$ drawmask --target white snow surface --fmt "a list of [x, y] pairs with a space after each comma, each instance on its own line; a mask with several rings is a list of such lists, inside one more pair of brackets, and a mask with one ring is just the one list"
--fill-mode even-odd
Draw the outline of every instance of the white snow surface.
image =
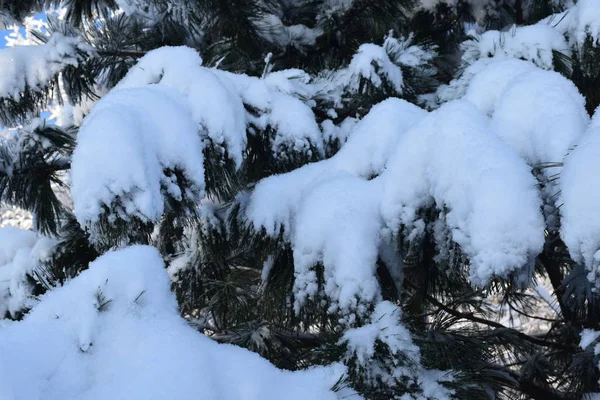
[[201, 67], [202, 59], [196, 51], [184, 46], [180, 47], [163, 47], [152, 51], [147, 54], [134, 66], [117, 86], [117, 89], [144, 87], [150, 85], [166, 86], [177, 92], [185, 101], [195, 122], [204, 128], [208, 137], [217, 145], [224, 146], [238, 167], [242, 161], [242, 153], [246, 145], [246, 121], [244, 107], [242, 101], [230, 83], [222, 79], [220, 75], [207, 68]]
[[420, 349], [413, 342], [409, 331], [398, 322], [401, 320], [401, 308], [388, 301], [382, 301], [377, 304], [370, 318], [371, 322], [361, 327], [349, 329], [344, 333], [339, 342], [347, 344], [349, 352], [354, 354], [357, 358], [359, 363], [364, 364], [368, 364], [372, 359], [375, 352], [375, 345], [377, 340], [381, 341], [389, 346], [393, 354], [402, 353], [407, 356], [418, 364], [420, 363]]
[[596, 0], [578, 0], [576, 5], [575, 5], [568, 10], [568, 14], [570, 14], [570, 31], [572, 32], [577, 44], [582, 45], [588, 33], [596, 43], [600, 38], [600, 1]]
[[246, 216], [256, 230], [264, 229], [270, 236], [277, 236], [282, 230], [288, 239], [292, 241], [294, 251], [296, 307], [301, 307], [305, 301], [318, 293], [316, 274], [313, 267], [320, 262], [324, 263], [326, 278], [325, 291], [330, 298], [335, 300], [334, 308], [339, 306], [343, 311], [356, 310], [363, 313], [365, 304], [378, 300], [380, 295], [379, 285], [374, 275], [380, 241], [382, 222], [379, 213], [379, 204], [381, 197], [381, 182], [366, 180], [382, 172], [400, 137], [425, 116], [427, 112], [403, 100], [391, 98], [378, 104], [359, 122], [353, 125], [348, 140], [332, 158], [304, 166], [289, 173], [266, 178], [257, 184], [246, 209]]
[[164, 211], [163, 189], [178, 200], [185, 195], [177, 184], [164, 174], [164, 168], [180, 168], [191, 183], [191, 189], [201, 195], [204, 189], [203, 145], [196, 125], [186, 106], [174, 90], [163, 86], [154, 86], [139, 88], [124, 88], [112, 91], [98, 102], [84, 122], [78, 135], [76, 148], [73, 155], [71, 173], [73, 202], [75, 215], [82, 226], [92, 226], [104, 211], [102, 206], [109, 206], [118, 198], [123, 206], [113, 211], [123, 220], [135, 215], [144, 221], [156, 221]]
[[492, 117], [493, 125], [497, 134], [512, 148], [525, 158], [530, 165], [551, 162], [562, 162], [571, 147], [575, 145], [586, 129], [590, 119], [585, 109], [585, 100], [573, 83], [556, 72], [537, 70], [518, 75], [509, 82], [497, 99]]
[[313, 267], [321, 261], [324, 266], [324, 291], [335, 303], [332, 313], [338, 306], [342, 311], [355, 310], [361, 315], [365, 313], [368, 306], [380, 300], [380, 289], [376, 276], [376, 268], [382, 223], [379, 211], [379, 204], [381, 197], [381, 182], [377, 180], [369, 181], [347, 174], [340, 174], [311, 185], [311, 190], [306, 193], [297, 214], [292, 238], [295, 275], [294, 289], [297, 312], [307, 298], [314, 298], [318, 291], [317, 275]]
[[[493, 57], [489, 58], [481, 58], [466, 67], [457, 78], [453, 79], [449, 84], [440, 85], [436, 91], [433, 101], [426, 101], [427, 105], [431, 108], [435, 108], [444, 103], [463, 98], [466, 94], [471, 82], [476, 75], [487, 69], [487, 67], [497, 62], [502, 62], [505, 58], [503, 57]], [[476, 105], [480, 106], [477, 102]], [[425, 100], [429, 99], [425, 97]]]
[[382, 178], [385, 182], [382, 206], [382, 213], [388, 227], [395, 233], [403, 225], [409, 238], [421, 233], [424, 225], [417, 215], [419, 208], [435, 203], [438, 209], [448, 211], [445, 217], [446, 223], [452, 234], [452, 238], [471, 259], [470, 278], [475, 285], [485, 284], [494, 275], [503, 276], [526, 265], [541, 251], [544, 241], [544, 223], [539, 210], [541, 204], [536, 188], [536, 182], [524, 161], [493, 134], [487, 118], [473, 105], [466, 101], [456, 101], [447, 104], [430, 114], [419, 124], [401, 138]]
[[489, 63], [480, 71], [475, 73], [470, 78], [464, 99], [468, 100], [477, 106], [484, 114], [491, 115], [497, 100], [509, 83], [517, 77], [525, 73], [537, 70], [534, 64], [530, 62], [517, 59], [500, 57]]
[[[418, 235], [425, 225], [415, 216], [419, 209], [433, 204], [447, 212], [445, 219], [453, 238], [471, 258], [471, 281], [477, 285], [484, 285], [493, 275], [506, 276], [511, 272], [527, 265], [542, 248], [544, 227], [535, 181], [525, 162], [493, 133], [488, 120], [474, 105], [465, 101], [454, 102], [431, 114], [402, 100], [389, 99], [374, 107], [368, 115], [354, 126], [347, 142], [336, 155], [329, 159], [302, 167], [289, 173], [267, 178], [257, 184], [246, 207], [246, 218], [255, 228], [275, 237], [282, 233], [294, 250], [296, 309], [301, 308], [306, 299], [322, 294], [333, 300], [333, 310], [364, 312], [364, 303], [378, 302], [381, 292], [375, 277], [375, 265], [383, 240], [402, 226], [412, 235]], [[318, 287], [314, 266], [320, 263], [324, 265], [325, 281], [323, 289]]]
[[378, 104], [359, 122], [350, 127], [351, 132], [347, 141], [335, 155], [329, 159], [307, 165], [286, 174], [273, 176], [262, 180], [256, 185], [245, 214], [257, 230], [264, 228], [269, 235], [277, 236], [282, 228], [288, 231], [299, 208], [305, 191], [310, 190], [316, 182], [342, 172], [365, 178], [381, 173], [397, 142], [403, 133], [414, 125], [428, 113], [414, 105], [403, 100], [392, 98]]
[[36, 91], [41, 90], [48, 85], [49, 81], [65, 68], [70, 65], [77, 66], [80, 60], [79, 51], [92, 51], [87, 45], [78, 38], [64, 36], [59, 33], [54, 33], [45, 44], [34, 46], [20, 46], [2, 49], [0, 51], [0, 65], [2, 65], [2, 79], [0, 79], [0, 98], [9, 98], [18, 102], [26, 88]]
[[581, 335], [581, 340], [579, 346], [583, 349], [584, 349], [594, 342], [600, 337], [600, 333], [599, 331], [595, 331], [591, 329], [585, 329], [581, 332], [580, 337]]
[[393, 63], [390, 59], [384, 47], [373, 44], [364, 44], [359, 47], [357, 52], [353, 57], [349, 66], [350, 75], [355, 82], [355, 87], [358, 91], [358, 77], [366, 79], [378, 87], [382, 85], [380, 74], [384, 76], [399, 95], [403, 90], [403, 76], [402, 71], [399, 66]]
[[195, 331], [179, 316], [176, 301], [169, 288], [170, 282], [157, 249], [146, 246], [136, 246], [104, 254], [75, 279], [43, 296], [42, 300], [23, 321], [0, 326], [0, 398], [8, 400], [92, 400], [121, 399], [134, 400], [195, 399], [216, 400], [225, 399], [248, 400], [333, 400], [338, 398], [330, 389], [345, 370], [339, 364], [297, 372], [278, 370], [258, 355], [234, 346], [219, 344]]
[[404, 78], [401, 66], [414, 67], [420, 63], [426, 63], [433, 58], [433, 54], [428, 52], [417, 46], [406, 47], [410, 38], [403, 42], [388, 36], [382, 46], [370, 43], [362, 44], [357, 50], [348, 66], [325, 75], [323, 79], [316, 81], [319, 92], [334, 103], [336, 107], [342, 107], [345, 96], [357, 94], [361, 90], [365, 91], [369, 88], [362, 83], [368, 82], [377, 89], [385, 84], [395, 91], [396, 95], [402, 95], [404, 86]]
[[[454, 398], [454, 392], [440, 384], [440, 382], [450, 382], [455, 378], [450, 371], [428, 370], [421, 366], [420, 349], [413, 342], [409, 331], [401, 324], [401, 308], [388, 301], [383, 301], [378, 303], [370, 317], [370, 322], [361, 327], [348, 329], [343, 335], [339, 342], [347, 345], [347, 352], [346, 357], [356, 357], [357, 363], [363, 367], [361, 371], [367, 378], [375, 380], [380, 379], [388, 383], [396, 379], [406, 379], [420, 387], [423, 391], [422, 395], [406, 395], [401, 399], [412, 400], [428, 399], [435, 400], [449, 400]], [[390, 372], [382, 368], [374, 358], [376, 341], [385, 344], [393, 355], [401, 359], [410, 361], [396, 363]]]
[[513, 27], [507, 32], [503, 32], [491, 30], [462, 43], [461, 47], [464, 52], [462, 59], [470, 64], [483, 57], [504, 56], [531, 61], [539, 67], [548, 70], [553, 69], [553, 51], [558, 51], [570, 56], [570, 49], [564, 36], [557, 30], [546, 24], [536, 24], [527, 26]]
[[49, 256], [51, 249], [55, 244], [54, 240], [36, 235], [33, 231], [6, 226], [0, 228], [0, 319], [4, 318], [7, 312], [14, 316], [18, 312], [23, 310], [23, 308], [32, 304], [31, 294], [32, 286], [27, 282], [26, 275], [32, 272], [43, 260]]
[[266, 113], [257, 121], [259, 126], [264, 129], [268, 126], [275, 130], [275, 137], [272, 143], [272, 151], [275, 156], [279, 158], [284, 158], [292, 151], [311, 154], [311, 146], [312, 144], [320, 155], [324, 153], [322, 134], [312, 109], [306, 104], [300, 100], [292, 96], [274, 92], [271, 96], [271, 103], [270, 112]]
[[[266, 71], [263, 79], [201, 67], [202, 60], [195, 50], [185, 47], [165, 47], [149, 52], [134, 66], [117, 86], [97, 103], [83, 122], [72, 164], [72, 190], [76, 216], [81, 224], [89, 227], [99, 220], [105, 206], [112, 207], [110, 218], [125, 219], [135, 215], [143, 221], [157, 221], [164, 209], [164, 191], [179, 201], [185, 196], [202, 196], [204, 187], [203, 149], [206, 145], [206, 139], [228, 154], [239, 168], [246, 148], [246, 125], [258, 127], [272, 133], [272, 150], [275, 157], [284, 157], [290, 150], [310, 154], [314, 151], [324, 155], [323, 135], [311, 108], [315, 89], [309, 85], [309, 76], [301, 70], [287, 70], [271, 73]], [[182, 193], [179, 185], [162, 172], [168, 168], [180, 168], [191, 183], [191, 193]], [[244, 103], [255, 109], [256, 113], [246, 113]]]
[[596, 112], [588, 130], [572, 152], [566, 157], [559, 181], [561, 192], [560, 200], [563, 204], [561, 208], [561, 236], [568, 248], [571, 256], [576, 262], [584, 263], [590, 273], [588, 277], [593, 284], [600, 285], [600, 216], [596, 210], [600, 201], [600, 184], [597, 179], [596, 171], [600, 168], [600, 113]]

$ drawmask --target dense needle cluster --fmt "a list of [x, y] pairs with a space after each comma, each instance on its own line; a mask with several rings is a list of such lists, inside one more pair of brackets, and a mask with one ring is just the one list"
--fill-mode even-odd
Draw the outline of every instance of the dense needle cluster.
[[600, 0], [458, 0], [454, 1], [374, 0], [0, 0], [0, 23], [13, 30], [0, 54], [0, 203], [32, 213], [32, 230], [0, 227], [0, 397], [12, 399], [108, 399], [129, 394], [128, 399], [432, 399], [582, 399], [600, 391], [600, 219], [597, 210], [600, 199], [600, 111]]

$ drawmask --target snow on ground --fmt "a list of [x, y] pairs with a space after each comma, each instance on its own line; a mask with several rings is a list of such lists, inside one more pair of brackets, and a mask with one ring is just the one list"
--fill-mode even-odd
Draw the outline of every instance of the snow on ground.
[[219, 344], [195, 331], [178, 315], [176, 300], [170, 290], [169, 279], [157, 249], [146, 246], [135, 246], [106, 254], [92, 263], [90, 268], [75, 279], [43, 296], [42, 300], [23, 321], [11, 323], [0, 329], [0, 398], [8, 400], [99, 400], [114, 399], [133, 400], [196, 399], [215, 400], [226, 399], [249, 400], [333, 400], [339, 398], [330, 389], [344, 371], [343, 366], [335, 365], [296, 372], [278, 370], [258, 355], [234, 346]]

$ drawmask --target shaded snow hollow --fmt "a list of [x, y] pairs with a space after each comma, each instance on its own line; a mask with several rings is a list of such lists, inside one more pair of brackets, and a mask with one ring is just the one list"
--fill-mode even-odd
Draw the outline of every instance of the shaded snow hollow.
[[219, 344], [195, 331], [178, 314], [176, 301], [170, 290], [170, 281], [157, 249], [147, 246], [135, 246], [107, 253], [91, 264], [90, 268], [64, 286], [49, 292], [23, 321], [10, 323], [0, 329], [0, 397], [4, 400], [152, 400], [177, 399], [230, 400], [333, 400], [339, 398], [330, 389], [344, 372], [339, 364], [297, 372], [280, 371], [256, 354], [232, 345]]

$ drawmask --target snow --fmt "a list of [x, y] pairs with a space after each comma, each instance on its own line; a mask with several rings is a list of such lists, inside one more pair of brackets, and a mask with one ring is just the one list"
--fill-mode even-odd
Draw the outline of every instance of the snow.
[[495, 132], [531, 166], [535, 168], [542, 166], [540, 178], [543, 184], [541, 196], [544, 202], [544, 208], [548, 226], [554, 230], [557, 226], [556, 207], [561, 205], [558, 196], [559, 188], [555, 178], [561, 171], [561, 163], [567, 154], [580, 139], [587, 127], [589, 119], [585, 106], [585, 100], [572, 81], [553, 71], [538, 70], [519, 75], [507, 84], [495, 103], [492, 122]]
[[519, 76], [525, 73], [538, 70], [532, 63], [521, 60], [509, 58], [499, 58], [492, 62], [488, 63], [481, 71], [475, 73], [470, 78], [464, 99], [468, 100], [477, 106], [484, 114], [491, 115], [494, 110], [495, 103], [509, 83]]
[[295, 272], [295, 305], [298, 310], [307, 299], [316, 296], [319, 290], [314, 267], [321, 262], [324, 266], [325, 280], [325, 293], [334, 302], [332, 310], [339, 307], [343, 312], [357, 311], [362, 314], [366, 311], [365, 305], [377, 300], [381, 294], [375, 275], [382, 223], [379, 213], [379, 205], [381, 197], [381, 184], [378, 180], [367, 181], [373, 176], [382, 172], [397, 143], [405, 132], [424, 118], [427, 112], [403, 100], [391, 98], [378, 104], [360, 121], [352, 124], [349, 139], [332, 158], [302, 167], [283, 175], [272, 176], [261, 181], [255, 187], [246, 210], [246, 217], [257, 231], [263, 229], [268, 235], [278, 236], [283, 228], [284, 235], [293, 243]]
[[346, 343], [349, 352], [354, 354], [358, 358], [358, 362], [362, 364], [367, 364], [372, 360], [375, 353], [375, 345], [378, 340], [388, 345], [393, 354], [404, 353], [410, 358], [420, 364], [420, 349], [413, 342], [409, 331], [403, 326], [399, 324], [401, 317], [401, 308], [388, 301], [382, 301], [377, 304], [370, 318], [371, 322], [361, 327], [349, 329], [345, 332], [340, 340], [341, 343]]
[[583, 349], [587, 348], [590, 345], [597, 340], [600, 336], [600, 332], [592, 330], [593, 329], [584, 329], [581, 333], [581, 340], [579, 346]]
[[352, 175], [368, 178], [381, 172], [401, 135], [427, 114], [424, 110], [403, 100], [392, 98], [375, 105], [363, 120], [357, 123], [353, 122], [348, 140], [332, 158], [316, 163], [312, 163], [283, 175], [272, 176], [261, 181], [256, 185], [245, 214], [257, 230], [264, 228], [269, 235], [277, 236], [282, 227], [289, 233], [292, 222], [300, 206], [305, 191], [310, 190], [317, 181], [344, 171]]
[[179, 47], [163, 47], [149, 52], [134, 66], [117, 86], [117, 89], [143, 87], [154, 84], [167, 87], [177, 92], [186, 102], [194, 121], [205, 129], [207, 135], [215, 145], [223, 146], [239, 168], [242, 161], [242, 155], [246, 145], [246, 120], [244, 107], [241, 99], [231, 84], [210, 69], [202, 67], [202, 59], [196, 51], [184, 46]]
[[13, 316], [27, 306], [31, 305], [31, 298], [32, 288], [27, 279], [27, 274], [31, 274], [40, 263], [49, 256], [55, 241], [51, 239], [38, 236], [32, 231], [10, 227], [0, 227], [0, 319], [8, 313]]
[[22, 46], [0, 49], [0, 65], [2, 65], [2, 78], [0, 82], [0, 98], [9, 98], [15, 101], [19, 101], [24, 91], [28, 88], [35, 91], [42, 91], [53, 78], [67, 66], [77, 66], [81, 57], [80, 52], [92, 52], [91, 48], [78, 38], [67, 37], [59, 33], [54, 33], [45, 44], [36, 46]]
[[570, 31], [574, 33], [574, 39], [578, 45], [582, 45], [589, 34], [596, 43], [600, 38], [600, 3], [596, 0], [578, 0], [576, 5], [575, 5], [568, 11], [571, 15], [570, 24]]
[[403, 134], [423, 119], [427, 115], [426, 111], [404, 100], [393, 98], [389, 98], [372, 107], [370, 111], [354, 128], [346, 143], [330, 161], [336, 169], [343, 170], [355, 175], [367, 178], [381, 173]]
[[402, 227], [409, 239], [419, 236], [425, 226], [418, 216], [419, 209], [435, 204], [437, 209], [446, 211], [445, 220], [453, 239], [471, 259], [470, 278], [474, 285], [484, 285], [494, 275], [506, 277], [509, 273], [528, 265], [541, 250], [544, 242], [544, 224], [539, 210], [541, 203], [535, 187], [536, 183], [526, 164], [494, 135], [487, 119], [470, 102], [456, 101], [447, 104], [430, 114], [419, 124], [401, 138], [384, 174], [384, 192], [382, 204], [382, 214], [389, 229], [395, 233]]
[[282, 47], [287, 46], [292, 46], [298, 48], [314, 45], [318, 37], [324, 33], [320, 28], [310, 28], [304, 25], [299, 24], [288, 26], [284, 25], [280, 18], [273, 14], [263, 14], [260, 18], [254, 21], [256, 27], [260, 35], [270, 43], [274, 43]]
[[[434, 204], [445, 213], [445, 222], [452, 238], [471, 259], [471, 279], [474, 285], [484, 285], [495, 275], [506, 277], [510, 272], [527, 267], [544, 244], [544, 226], [535, 181], [524, 161], [493, 134], [488, 119], [469, 102], [454, 102], [431, 114], [402, 100], [389, 99], [374, 107], [364, 119], [356, 124], [347, 142], [333, 158], [305, 166], [285, 174], [265, 178], [257, 184], [245, 209], [245, 216], [254, 228], [274, 237], [281, 235], [292, 244], [294, 254], [296, 310], [300, 310], [306, 299], [324, 295], [332, 301], [331, 311], [340, 311], [344, 314], [366, 312], [365, 305], [379, 301], [380, 291], [375, 275], [377, 259], [387, 237], [403, 226], [413, 238], [425, 227], [416, 216], [419, 209]], [[319, 287], [315, 267], [318, 263], [324, 267], [324, 287]]]
[[134, 246], [105, 254], [75, 279], [43, 296], [42, 300], [23, 321], [0, 327], [0, 397], [9, 400], [53, 399], [68, 400], [102, 400], [109, 399], [147, 400], [173, 398], [184, 400], [201, 397], [207, 400], [228, 399], [251, 400], [285, 399], [298, 400], [333, 400], [338, 398], [330, 389], [345, 370], [339, 364], [295, 372], [278, 370], [258, 355], [234, 346], [218, 344], [194, 330], [178, 315], [176, 300], [169, 290], [170, 282], [158, 251], [148, 246]]
[[321, 128], [323, 133], [323, 137], [326, 143], [332, 143], [337, 140], [340, 145], [342, 145], [346, 142], [354, 127], [354, 126], [359, 120], [351, 117], [347, 117], [338, 125], [334, 124], [332, 120], [326, 120], [321, 123]]
[[341, 107], [344, 93], [352, 95], [369, 89], [364, 84], [365, 81], [369, 83], [376, 88], [380, 88], [384, 85], [388, 85], [398, 95], [403, 94], [404, 81], [402, 69], [392, 61], [385, 47], [370, 43], [367, 43], [360, 46], [347, 67], [336, 71], [326, 76], [317, 83], [320, 92], [327, 98], [332, 100], [337, 107]]
[[341, 174], [316, 183], [305, 196], [297, 214], [292, 240], [293, 246], [295, 277], [294, 289], [296, 309], [298, 313], [306, 298], [315, 298], [318, 288], [317, 274], [313, 267], [321, 262], [324, 266], [324, 290], [329, 299], [333, 300], [335, 306], [330, 311], [334, 312], [338, 306], [343, 312], [355, 310], [360, 314], [364, 314], [368, 306], [376, 302], [380, 297], [380, 290], [376, 275], [376, 268], [382, 223], [379, 213], [379, 204], [381, 196], [381, 184], [377, 181], [368, 181], [351, 175]]
[[525, 158], [530, 165], [549, 162], [560, 162], [585, 131], [589, 120], [585, 107], [585, 100], [573, 83], [558, 73], [551, 71], [542, 71], [538, 70], [519, 75], [508, 84], [497, 100], [492, 119], [497, 134], [512, 148]]
[[487, 67], [505, 59], [501, 57], [494, 57], [492, 58], [481, 58], [469, 65], [460, 73], [458, 77], [454, 79], [448, 84], [440, 85], [436, 91], [433, 101], [426, 101], [427, 105], [431, 108], [435, 108], [444, 103], [463, 98], [466, 94], [471, 82], [476, 75], [487, 69]]
[[[117, 90], [121, 89], [154, 86], [168, 87], [179, 94], [185, 101], [195, 123], [202, 127], [202, 135], [216, 145], [234, 161], [237, 167], [241, 166], [247, 142], [246, 126], [250, 123], [263, 130], [271, 128], [275, 131], [272, 140], [272, 150], [275, 156], [280, 157], [290, 150], [310, 154], [313, 148], [320, 155], [324, 155], [323, 136], [311, 108], [315, 89], [309, 85], [310, 78], [304, 71], [293, 69], [268, 73], [262, 78], [251, 77], [243, 74], [235, 74], [201, 66], [202, 60], [195, 50], [185, 47], [164, 47], [152, 51], [145, 55], [117, 86]], [[258, 116], [246, 113], [245, 104], [257, 110]]]
[[[360, 77], [369, 81], [378, 87], [383, 83], [379, 75], [380, 74], [384, 75], [397, 93], [401, 94], [403, 87], [403, 77], [401, 69], [390, 60], [385, 48], [374, 44], [364, 44], [359, 47], [357, 52], [352, 59], [349, 68], [353, 77]], [[354, 87], [358, 90], [357, 86]]]
[[597, 206], [600, 201], [600, 187], [598, 183], [596, 171], [600, 168], [600, 127], [598, 123], [598, 114], [596, 113], [589, 129], [582, 138], [575, 149], [566, 157], [559, 181], [561, 192], [560, 200], [562, 204], [561, 211], [561, 237], [567, 246], [574, 261], [584, 263], [590, 272], [589, 277], [591, 282], [598, 284], [600, 259], [600, 216], [597, 211]]
[[262, 128], [271, 127], [274, 131], [275, 138], [272, 142], [272, 152], [278, 158], [283, 159], [290, 154], [290, 150], [301, 153], [310, 153], [313, 146], [321, 156], [324, 152], [323, 143], [321, 131], [315, 119], [315, 116], [310, 107], [300, 100], [292, 96], [274, 92], [271, 96], [271, 111], [262, 115], [257, 124]]
[[[71, 172], [73, 201], [75, 214], [81, 226], [90, 227], [97, 222], [105, 207], [112, 207], [115, 201], [121, 205], [107, 217], [127, 220], [134, 216], [146, 222], [158, 220], [164, 209], [164, 191], [177, 200], [192, 196], [201, 197], [204, 187], [203, 146], [195, 123], [185, 104], [174, 90], [155, 85], [142, 88], [122, 88], [111, 92], [99, 101], [85, 120], [78, 135], [76, 148], [73, 155]], [[182, 192], [179, 185], [163, 173], [166, 168], [182, 170], [190, 185], [186, 192]]]
[[463, 60], [470, 64], [483, 57], [491, 57], [498, 56], [509, 57], [531, 61], [540, 68], [548, 70], [553, 69], [553, 51], [557, 51], [570, 56], [570, 49], [564, 36], [557, 30], [546, 24], [537, 24], [528, 26], [514, 27], [507, 32], [502, 32], [490, 30], [462, 43], [460, 47], [464, 50]]
[[[391, 386], [395, 385], [395, 381], [407, 386], [416, 385], [422, 390], [422, 395], [411, 396], [407, 394], [402, 397], [403, 400], [416, 399], [449, 400], [454, 398], [454, 391], [443, 386], [441, 382], [453, 382], [454, 376], [449, 371], [427, 370], [421, 366], [420, 355], [420, 349], [413, 342], [409, 331], [400, 323], [401, 317], [401, 308], [388, 301], [378, 302], [367, 324], [360, 327], [348, 329], [343, 335], [339, 342], [347, 345], [346, 361], [355, 356], [360, 375], [374, 382], [383, 381]], [[394, 360], [387, 365], [383, 362], [374, 358], [376, 345], [385, 345], [392, 355]]]

